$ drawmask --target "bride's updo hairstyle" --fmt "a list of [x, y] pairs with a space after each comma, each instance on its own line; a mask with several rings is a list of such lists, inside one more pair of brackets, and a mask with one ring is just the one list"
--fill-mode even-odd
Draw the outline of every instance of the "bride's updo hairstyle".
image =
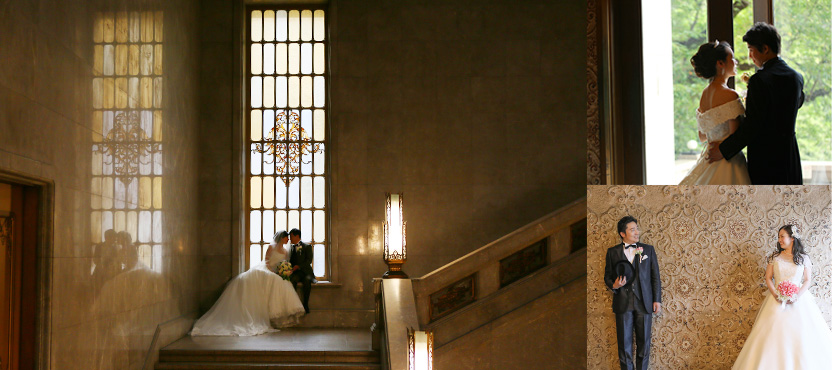
[[284, 237], [288, 237], [289, 235], [288, 231], [282, 230], [274, 234], [273, 240], [275, 243], [279, 243]]
[[711, 79], [716, 75], [717, 69], [716, 65], [717, 61], [725, 61], [728, 56], [727, 50], [731, 47], [726, 41], [718, 42], [714, 42], [702, 44], [695, 55], [690, 60], [691, 63], [697, 76], [707, 79]]
[[[797, 226], [793, 225], [785, 225], [778, 229], [778, 237], [780, 231], [785, 230], [789, 236], [793, 238], [793, 246], [792, 250], [793, 258], [794, 265], [802, 265], [805, 252]], [[778, 241], [776, 245], [776, 251], [771, 254], [767, 259], [767, 262], [770, 263], [784, 250]]]

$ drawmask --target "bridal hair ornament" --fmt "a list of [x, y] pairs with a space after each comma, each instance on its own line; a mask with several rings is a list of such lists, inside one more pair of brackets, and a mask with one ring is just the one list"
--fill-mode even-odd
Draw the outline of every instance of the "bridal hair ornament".
[[791, 227], [792, 233], [792, 237], [797, 239], [801, 239], [801, 237], [798, 232], [798, 227], [795, 225], [790, 225]]
[[717, 39], [715, 39], [714, 44], [714, 48], [718, 47], [719, 43], [719, 40]]

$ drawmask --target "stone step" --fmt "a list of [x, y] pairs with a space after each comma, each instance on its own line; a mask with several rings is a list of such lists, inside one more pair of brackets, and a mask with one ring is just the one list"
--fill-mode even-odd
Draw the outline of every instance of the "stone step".
[[295, 350], [285, 351], [237, 350], [187, 350], [183, 349], [173, 350], [163, 350], [159, 353], [159, 363], [192, 362], [208, 363], [212, 362], [233, 363], [285, 363], [290, 364], [295, 363], [299, 364], [310, 363], [380, 363], [380, 357], [378, 351], [299, 351]]
[[211, 370], [246, 370], [250, 369], [265, 370], [381, 370], [380, 364], [376, 363], [286, 363], [282, 364], [268, 363], [241, 363], [235, 362], [231, 363], [221, 362], [173, 362], [165, 363], [159, 362], [154, 369], [158, 370], [194, 370], [198, 369]]

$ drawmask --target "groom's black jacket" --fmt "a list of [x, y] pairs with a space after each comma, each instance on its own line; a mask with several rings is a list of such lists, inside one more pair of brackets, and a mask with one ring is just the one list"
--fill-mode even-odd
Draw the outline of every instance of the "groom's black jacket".
[[752, 76], [748, 84], [745, 118], [737, 130], [719, 145], [720, 152], [728, 160], [747, 146], [747, 156], [749, 176], [753, 185], [802, 184], [802, 174], [798, 146], [795, 135], [796, 115], [804, 100], [803, 85], [803, 77], [791, 68], [778, 56], [764, 63], [764, 67]]
[[[638, 279], [641, 290], [642, 300], [645, 308], [648, 313], [653, 313], [653, 302], [661, 302], [661, 285], [658, 260], [653, 246], [637, 242], [637, 246], [643, 248], [643, 253], [634, 257], [633, 264], [638, 274]], [[604, 277], [605, 284], [614, 293], [612, 309], [614, 313], [622, 313], [627, 312], [628, 304], [624, 295], [618, 291], [622, 288], [617, 289], [613, 289], [613, 284], [618, 277], [613, 268], [618, 261], [627, 260], [623, 250], [623, 243], [622, 243], [608, 249], [606, 257], [606, 263]]]
[[303, 242], [299, 242], [298, 249], [298, 253], [291, 253], [290, 258], [290, 263], [294, 266], [300, 266], [300, 270], [312, 277], [315, 277], [311, 264], [313, 260], [314, 254], [313, 247], [310, 245]]

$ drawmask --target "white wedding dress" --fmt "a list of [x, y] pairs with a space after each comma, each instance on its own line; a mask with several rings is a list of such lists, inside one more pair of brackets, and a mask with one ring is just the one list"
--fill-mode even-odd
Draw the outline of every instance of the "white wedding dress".
[[[784, 309], [769, 292], [766, 297], [758, 314], [753, 327], [732, 369], [737, 370], [807, 370], [832, 369], [832, 334], [817, 305], [810, 291], [806, 291], [795, 303], [786, 305]], [[787, 280], [799, 286], [803, 283], [804, 266], [795, 265], [792, 260], [778, 256], [773, 261], [775, 285]], [[811, 270], [811, 262], [806, 255], [803, 263]]]
[[195, 336], [252, 336], [277, 331], [276, 327], [284, 327], [297, 324], [300, 317], [304, 315], [305, 311], [299, 298], [291, 283], [285, 280], [275, 273], [276, 267], [282, 260], [286, 260], [286, 253], [281, 245], [268, 251], [268, 265], [263, 261], [231, 280], [218, 300], [209, 311], [195, 323], [190, 335]]
[[697, 108], [696, 113], [699, 132], [705, 133], [707, 140], [704, 150], [691, 170], [681, 182], [680, 185], [747, 185], [751, 184], [744, 155], [740, 152], [728, 160], [720, 160], [710, 164], [705, 157], [708, 148], [707, 143], [723, 140], [730, 135], [730, 129], [728, 121], [744, 114], [744, 108], [740, 99], [737, 99], [702, 112]]

